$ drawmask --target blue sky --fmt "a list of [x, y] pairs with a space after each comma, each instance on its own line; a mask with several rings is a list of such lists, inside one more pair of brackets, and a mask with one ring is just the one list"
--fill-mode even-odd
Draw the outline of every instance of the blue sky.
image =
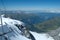
[[[3, 0], [5, 6], [7, 10], [47, 10], [45, 9], [53, 10], [51, 9], [55, 10], [54, 9], [60, 10], [60, 0]], [[3, 9], [3, 6], [1, 0], [0, 1], [0, 9]]]

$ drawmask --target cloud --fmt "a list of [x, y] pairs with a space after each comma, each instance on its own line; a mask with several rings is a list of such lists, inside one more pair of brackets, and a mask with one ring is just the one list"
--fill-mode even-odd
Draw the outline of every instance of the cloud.
[[60, 13], [60, 9], [45, 9], [41, 11], [43, 12], [47, 12], [56, 13]]

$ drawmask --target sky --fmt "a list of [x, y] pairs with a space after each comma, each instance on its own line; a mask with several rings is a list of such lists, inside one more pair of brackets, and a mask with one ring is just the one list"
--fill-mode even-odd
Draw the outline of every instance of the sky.
[[[4, 7], [8, 10], [60, 10], [60, 0], [1, 0], [3, 1], [0, 0], [0, 9], [4, 9]], [[3, 4], [4, 2], [4, 6]]]

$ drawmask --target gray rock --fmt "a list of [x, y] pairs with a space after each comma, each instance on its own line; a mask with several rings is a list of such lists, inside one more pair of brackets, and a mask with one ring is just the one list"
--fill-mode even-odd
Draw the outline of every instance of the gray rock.
[[58, 29], [50, 31], [51, 32], [48, 32], [49, 35], [55, 39], [53, 40], [60, 40], [60, 26]]

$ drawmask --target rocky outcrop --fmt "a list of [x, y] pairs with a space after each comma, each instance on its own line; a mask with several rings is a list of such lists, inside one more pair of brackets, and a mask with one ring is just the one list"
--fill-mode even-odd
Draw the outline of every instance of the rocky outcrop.
[[58, 29], [50, 31], [51, 32], [48, 32], [49, 35], [55, 39], [53, 40], [60, 40], [60, 26]]

